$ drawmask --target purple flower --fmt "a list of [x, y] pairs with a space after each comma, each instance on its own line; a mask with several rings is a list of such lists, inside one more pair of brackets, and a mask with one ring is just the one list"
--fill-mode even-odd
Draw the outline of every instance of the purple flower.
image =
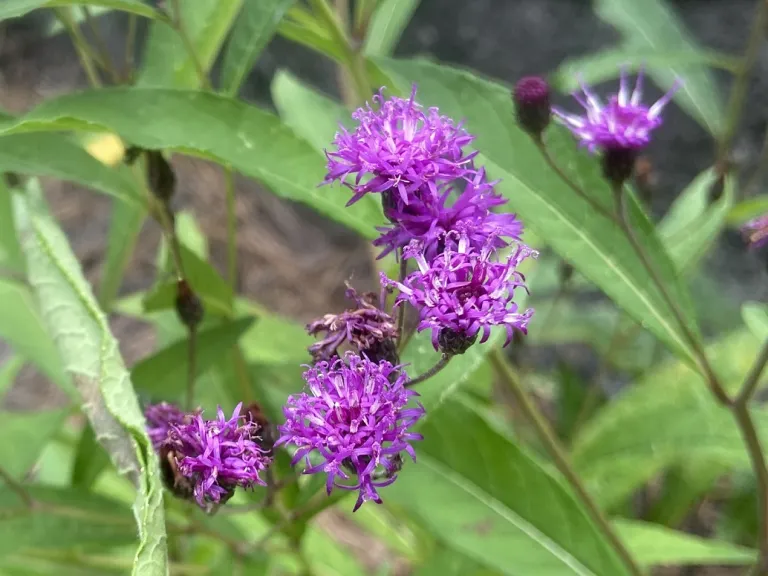
[[373, 98], [378, 110], [368, 104], [351, 115], [360, 125], [351, 133], [341, 126], [334, 140], [337, 152], [326, 152], [328, 162], [325, 183], [339, 180], [355, 192], [348, 205], [360, 200], [366, 193], [381, 193], [392, 190], [406, 205], [414, 200], [413, 195], [422, 187], [437, 195], [437, 184], [474, 174], [473, 159], [477, 152], [465, 154], [463, 148], [474, 139], [449, 118], [439, 115], [437, 108], [430, 108], [425, 112], [415, 100], [416, 88], [414, 84], [410, 99], [384, 98], [382, 89]]
[[239, 403], [228, 421], [219, 406], [216, 420], [204, 420], [200, 412], [188, 424], [173, 424], [166, 445], [172, 451], [179, 473], [194, 484], [194, 496], [201, 508], [208, 510], [215, 504], [219, 504], [229, 499], [237, 486], [248, 488], [256, 484], [265, 485], [258, 473], [269, 467], [271, 460], [267, 450], [258, 445], [259, 425], [239, 414], [243, 403]]
[[506, 262], [498, 262], [494, 256], [496, 252], [491, 243], [481, 250], [474, 249], [466, 237], [461, 237], [456, 250], [448, 250], [437, 256], [429, 263], [416, 244], [408, 248], [409, 256], [415, 258], [418, 268], [401, 283], [390, 280], [382, 274], [382, 283], [400, 289], [395, 305], [412, 304], [419, 312], [420, 321], [418, 331], [431, 328], [433, 345], [438, 350], [441, 332], [445, 331], [452, 336], [448, 340], [458, 337], [470, 342], [482, 331], [481, 344], [489, 338], [492, 326], [501, 325], [508, 331], [505, 346], [511, 341], [515, 329], [526, 332], [528, 323], [533, 313], [532, 308], [520, 313], [513, 299], [516, 287], [526, 289], [524, 276], [516, 269], [527, 257], [536, 257], [537, 253], [523, 244], [516, 244]]
[[361, 296], [349, 285], [346, 294], [347, 298], [355, 302], [356, 307], [339, 314], [329, 314], [308, 324], [306, 328], [310, 335], [325, 333], [326, 337], [309, 347], [309, 351], [315, 360], [329, 360], [338, 355], [338, 348], [346, 343], [354, 347], [357, 351], [364, 352], [370, 358], [374, 352], [385, 346], [387, 341], [393, 341], [398, 335], [393, 318], [375, 304], [377, 297], [372, 293], [366, 293]]
[[551, 117], [550, 98], [550, 89], [546, 79], [536, 76], [522, 77], [516, 84], [512, 94], [518, 124], [531, 135], [538, 138], [548, 125]]
[[504, 247], [509, 243], [501, 239], [518, 240], [523, 231], [523, 224], [511, 213], [494, 214], [492, 208], [506, 204], [507, 200], [494, 190], [495, 182], [487, 182], [484, 168], [480, 168], [471, 180], [462, 180], [464, 188], [449, 205], [454, 187], [452, 183], [444, 183], [438, 187], [438, 193], [433, 196], [429, 191], [419, 195], [418, 200], [407, 204], [397, 200], [386, 212], [393, 225], [379, 228], [382, 234], [373, 244], [385, 248], [378, 258], [383, 257], [398, 248], [404, 248], [416, 240], [423, 246], [426, 258], [430, 259], [447, 248], [456, 248], [455, 235], [450, 232], [461, 231], [470, 241], [471, 245], [479, 249], [486, 245], [490, 239], [498, 249]]
[[593, 153], [596, 149], [628, 149], [637, 150], [646, 146], [650, 141], [650, 133], [662, 124], [661, 112], [682, 84], [677, 80], [670, 90], [650, 107], [641, 104], [643, 74], [642, 69], [638, 74], [634, 89], [630, 95], [626, 72], [621, 73], [619, 94], [608, 97], [608, 103], [604, 105], [596, 94], [581, 81], [584, 98], [575, 93], [574, 97], [587, 113], [582, 116], [571, 114], [555, 108], [552, 111], [570, 131]]
[[749, 244], [751, 248], [758, 248], [768, 244], [768, 214], [766, 214], [749, 221], [743, 225], [742, 230], [745, 239]]
[[[407, 408], [408, 400], [418, 394], [403, 387], [409, 378], [404, 370], [384, 360], [376, 363], [348, 351], [344, 359], [338, 358], [331, 363], [320, 361], [303, 374], [309, 388], [306, 392], [290, 396], [284, 409], [286, 421], [279, 429], [281, 435], [275, 445], [292, 444], [298, 447], [293, 459], [293, 465], [305, 458], [304, 474], [327, 473], [326, 487], [329, 494], [334, 486], [347, 490], [360, 490], [354, 511], [366, 501], [382, 502], [377, 490], [394, 482], [401, 465], [401, 452], [405, 450], [415, 461], [415, 453], [409, 442], [422, 439], [421, 435], [408, 431], [424, 413], [422, 406]], [[337, 479], [350, 480], [349, 472], [356, 476], [353, 484], [338, 484]], [[313, 465], [309, 459], [313, 452], [317, 457], [317, 464]]]
[[146, 407], [144, 413], [147, 423], [147, 432], [150, 439], [155, 450], [159, 450], [160, 446], [165, 442], [172, 425], [181, 425], [188, 421], [192, 416], [184, 412], [176, 405], [165, 402], [157, 404], [151, 404]]

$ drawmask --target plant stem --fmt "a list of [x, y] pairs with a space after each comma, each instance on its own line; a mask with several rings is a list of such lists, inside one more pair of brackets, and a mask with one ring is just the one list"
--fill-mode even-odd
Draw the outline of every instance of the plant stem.
[[193, 43], [187, 32], [183, 22], [182, 12], [180, 6], [180, 0], [172, 0], [173, 13], [171, 20], [172, 26], [177, 32], [195, 68], [199, 80], [202, 87], [208, 90], [212, 89], [211, 83], [205, 70], [201, 62], [198, 57]]
[[34, 508], [35, 503], [31, 496], [23, 486], [12, 476], [7, 472], [4, 468], [0, 467], [0, 478], [7, 487], [19, 496], [19, 497], [27, 508]]
[[733, 83], [727, 107], [725, 125], [723, 132], [719, 140], [716, 164], [719, 174], [725, 173], [728, 162], [728, 155], [744, 109], [744, 105], [751, 73], [757, 59], [760, 47], [764, 39], [768, 17], [768, 0], [758, 0], [754, 15], [752, 28], [749, 36], [744, 54], [741, 60], [741, 64]]
[[763, 371], [768, 361], [768, 338], [763, 344], [761, 350], [747, 376], [738, 395], [734, 401], [734, 404], [747, 404], [753, 395], [756, 389]]
[[453, 357], [453, 355], [443, 353], [437, 363], [424, 373], [413, 379], [406, 382], [405, 387], [411, 387], [417, 384], [425, 381], [432, 377], [444, 369]]
[[528, 396], [514, 369], [510, 366], [502, 351], [495, 348], [489, 355], [490, 360], [498, 374], [508, 385], [518, 403], [520, 409], [533, 426], [542, 443], [560, 472], [566, 479], [585, 508], [590, 517], [606, 538], [633, 576], [642, 576], [642, 572], [602, 512], [589, 494], [571, 465], [565, 451], [560, 444], [545, 418]]
[[96, 44], [96, 50], [105, 70], [110, 76], [115, 84], [120, 83], [120, 76], [113, 62], [109, 53], [109, 49], [88, 6], [84, 5], [80, 7]]
[[673, 315], [689, 344], [706, 379], [711, 391], [721, 405], [729, 406], [732, 401], [720, 383], [698, 338], [694, 335], [685, 319], [681, 310], [667, 289], [665, 283], [648, 257], [642, 245], [637, 238], [629, 221], [628, 205], [625, 200], [625, 195], [620, 186], [614, 186], [614, 194], [617, 204], [617, 218], [620, 226], [646, 271]]
[[[398, 306], [396, 327], [399, 341], [399, 348], [401, 352], [404, 348], [404, 342], [408, 340], [404, 336], [405, 319], [406, 307], [403, 305]], [[399, 252], [400, 261], [399, 266], [398, 280], [401, 284], [406, 277], [407, 271], [407, 262], [403, 254], [403, 249], [400, 247]]]
[[188, 411], [192, 411], [194, 408], [194, 396], [196, 376], [196, 350], [197, 330], [195, 326], [190, 326], [188, 332], [188, 345], [187, 349], [188, 355], [188, 370], [187, 381], [186, 402], [185, 406]]
[[237, 269], [237, 225], [236, 202], [236, 193], [233, 170], [227, 166], [224, 171], [226, 199], [227, 221], [227, 253], [228, 257], [227, 261], [228, 281], [234, 293], [237, 289], [238, 272]]
[[101, 87], [102, 83], [94, 66], [93, 56], [89, 45], [83, 36], [77, 25], [72, 17], [70, 8], [65, 7], [55, 9], [55, 14], [69, 34], [71, 38], [81, 64], [92, 87]]
[[126, 83], [131, 83], [133, 75], [135, 52], [135, 44], [137, 32], [137, 16], [134, 14], [129, 14], [128, 27], [126, 38], [124, 60], [124, 76]]

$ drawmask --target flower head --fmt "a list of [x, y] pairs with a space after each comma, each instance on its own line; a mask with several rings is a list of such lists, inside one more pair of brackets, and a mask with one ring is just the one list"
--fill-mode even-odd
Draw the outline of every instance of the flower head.
[[378, 349], [388, 341], [394, 340], [398, 335], [393, 318], [376, 305], [376, 294], [366, 293], [361, 296], [349, 285], [346, 292], [347, 298], [353, 301], [356, 306], [340, 314], [328, 314], [308, 324], [306, 328], [310, 335], [325, 333], [326, 337], [309, 347], [309, 351], [315, 360], [329, 360], [338, 355], [338, 349], [345, 343], [350, 345], [356, 350], [367, 354], [370, 358], [373, 351]]
[[537, 76], [529, 76], [520, 79], [515, 86], [512, 95], [518, 122], [522, 128], [532, 135], [538, 137], [548, 125], [551, 117], [550, 98], [550, 88], [545, 79]]
[[180, 425], [188, 421], [192, 416], [184, 412], [176, 405], [165, 402], [157, 404], [149, 404], [145, 409], [144, 413], [147, 424], [147, 432], [150, 439], [155, 450], [159, 450], [160, 446], [165, 442], [171, 429], [172, 425]]
[[521, 313], [513, 299], [516, 288], [526, 289], [524, 276], [516, 270], [521, 262], [531, 256], [536, 257], [537, 253], [523, 244], [517, 244], [505, 263], [496, 260], [492, 243], [480, 250], [474, 249], [466, 237], [461, 237], [456, 250], [447, 250], [429, 262], [416, 244], [409, 248], [409, 255], [417, 260], [418, 268], [401, 283], [390, 280], [382, 274], [382, 282], [400, 289], [395, 305], [411, 304], [419, 311], [420, 321], [417, 330], [432, 329], [432, 342], [436, 349], [440, 347], [442, 331], [447, 330], [450, 338], [443, 334], [442, 341], [454, 341], [459, 337], [470, 343], [482, 331], [481, 344], [489, 338], [492, 326], [501, 325], [507, 329], [506, 345], [511, 341], [515, 329], [526, 332], [528, 323], [533, 313], [532, 308]]
[[172, 425], [166, 445], [172, 452], [179, 473], [194, 484], [194, 496], [198, 504], [206, 510], [229, 499], [237, 486], [248, 488], [255, 484], [266, 485], [258, 475], [272, 463], [267, 451], [258, 444], [259, 427], [255, 422], [240, 415], [242, 404], [238, 404], [230, 419], [226, 418], [221, 408], [218, 409], [217, 418], [213, 420], [204, 420], [200, 412], [187, 424]]
[[744, 237], [752, 248], [758, 248], [768, 244], [768, 214], [766, 214], [749, 221], [743, 225], [742, 230]]
[[650, 141], [650, 133], [662, 124], [661, 112], [681, 86], [681, 82], [677, 81], [670, 90], [650, 107], [641, 103], [643, 72], [638, 73], [635, 86], [630, 95], [626, 73], [622, 70], [619, 93], [610, 97], [605, 105], [592, 90], [582, 82], [581, 86], [584, 98], [575, 93], [574, 97], [585, 110], [585, 115], [581, 116], [553, 108], [552, 113], [592, 152], [598, 149], [627, 149], [638, 150], [645, 147]]
[[438, 182], [454, 180], [474, 173], [472, 162], [476, 152], [465, 154], [462, 149], [474, 139], [446, 116], [441, 116], [435, 107], [425, 111], [415, 102], [416, 88], [414, 84], [410, 99], [384, 98], [383, 89], [372, 98], [379, 110], [375, 110], [370, 104], [357, 110], [352, 116], [359, 124], [352, 133], [341, 127], [334, 140], [336, 152], [326, 152], [328, 172], [325, 179], [326, 183], [338, 180], [352, 189], [354, 194], [348, 204], [352, 204], [368, 193], [381, 193], [391, 190], [406, 204], [410, 203], [415, 192], [423, 185], [436, 191]]
[[[401, 463], [400, 452], [405, 451], [415, 460], [415, 453], [409, 442], [422, 439], [420, 435], [408, 431], [424, 413], [423, 407], [407, 407], [410, 398], [418, 394], [403, 387], [408, 379], [405, 371], [384, 360], [376, 363], [348, 351], [344, 359], [338, 358], [331, 363], [320, 361], [303, 374], [309, 388], [306, 392], [290, 396], [284, 409], [286, 421], [279, 429], [281, 435], [275, 445], [292, 444], [298, 447], [293, 459], [293, 465], [305, 459], [305, 474], [323, 472], [327, 474], [326, 488], [329, 494], [334, 486], [348, 490], [360, 490], [355, 511], [366, 501], [382, 502], [377, 490], [394, 482]], [[310, 461], [311, 452], [318, 456], [318, 464], [312, 465]], [[350, 483], [338, 483], [338, 479], [351, 480], [350, 473], [357, 477]]]
[[493, 213], [492, 208], [506, 204], [507, 200], [494, 190], [495, 182], [487, 182], [484, 168], [480, 168], [471, 180], [461, 180], [464, 188], [449, 205], [454, 187], [452, 183], [442, 184], [435, 195], [425, 189], [417, 200], [407, 205], [399, 201], [394, 202], [387, 213], [392, 225], [378, 229], [383, 233], [373, 244], [385, 248], [379, 257], [383, 257], [397, 248], [403, 248], [416, 241], [422, 246], [426, 257], [430, 259], [447, 248], [455, 248], [457, 235], [450, 233], [459, 231], [467, 237], [473, 246], [481, 248], [491, 241], [499, 248], [506, 246], [509, 242], [502, 239], [518, 240], [523, 231], [523, 224], [513, 213]]

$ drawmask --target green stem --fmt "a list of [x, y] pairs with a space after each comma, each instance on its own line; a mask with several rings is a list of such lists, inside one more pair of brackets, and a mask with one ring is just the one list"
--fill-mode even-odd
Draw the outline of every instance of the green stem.
[[750, 371], [745, 380], [737, 397], [734, 402], [736, 404], [747, 404], [755, 392], [761, 376], [768, 361], [768, 338], [764, 343]]
[[35, 504], [34, 500], [24, 487], [12, 476], [7, 472], [4, 468], [0, 467], [0, 480], [12, 491], [17, 494], [27, 508], [33, 508]]
[[453, 355], [443, 353], [437, 363], [424, 373], [413, 379], [408, 381], [405, 385], [407, 387], [411, 387], [419, 383], [422, 383], [435, 375], [445, 368], [453, 357]]
[[227, 251], [228, 257], [227, 262], [228, 280], [233, 292], [236, 292], [238, 275], [237, 266], [237, 225], [236, 202], [236, 192], [233, 172], [231, 168], [225, 168], [224, 171], [226, 198], [227, 220]]
[[81, 64], [92, 87], [101, 87], [102, 84], [94, 65], [93, 55], [89, 45], [83, 36], [79, 28], [72, 17], [69, 7], [55, 8], [55, 14], [69, 34], [71, 38]]
[[195, 68], [199, 80], [202, 87], [208, 90], [212, 89], [211, 83], [205, 70], [201, 62], [198, 57], [193, 43], [187, 32], [183, 22], [183, 17], [180, 5], [180, 0], [172, 0], [173, 11], [171, 23], [178, 34]]
[[96, 44], [96, 50], [104, 69], [110, 76], [115, 84], [120, 83], [120, 76], [113, 62], [109, 53], [109, 49], [88, 6], [82, 5], [81, 9]]
[[187, 378], [186, 409], [191, 412], [194, 408], [194, 396], [196, 376], [196, 350], [197, 330], [195, 326], [190, 326], [188, 332], [188, 345], [187, 349], [188, 355], [188, 373]]
[[133, 75], [135, 52], [135, 44], [137, 32], [137, 16], [134, 14], [129, 14], [128, 27], [126, 38], [124, 60], [124, 77], [127, 83], [131, 83]]
[[[404, 336], [405, 320], [406, 307], [403, 304], [398, 306], [396, 327], [399, 341], [399, 350], [402, 351], [407, 340]], [[402, 284], [407, 274], [407, 262], [404, 256], [402, 248], [398, 249], [400, 261], [399, 266], [398, 281]]]
[[490, 360], [498, 374], [508, 385], [525, 417], [529, 420], [560, 473], [564, 476], [585, 508], [590, 517], [598, 528], [604, 535], [633, 576], [642, 576], [642, 571], [620, 539], [607, 519], [587, 491], [572, 466], [565, 451], [560, 444], [549, 424], [529, 397], [513, 368], [509, 364], [503, 353], [500, 349], [494, 349], [489, 356]]

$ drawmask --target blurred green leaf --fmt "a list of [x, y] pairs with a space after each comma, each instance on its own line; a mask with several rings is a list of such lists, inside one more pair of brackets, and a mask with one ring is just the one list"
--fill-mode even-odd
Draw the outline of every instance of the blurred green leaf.
[[337, 44], [325, 27], [315, 19], [313, 14], [303, 7], [296, 5], [287, 11], [287, 16], [281, 21], [278, 27], [278, 33], [285, 38], [319, 52], [340, 63], [345, 60], [344, 47]]
[[[729, 468], [749, 467], [749, 460], [738, 429], [730, 412], [716, 403], [700, 375], [679, 362], [667, 362], [613, 399], [585, 425], [573, 443], [573, 463], [602, 506], [609, 507], [621, 500], [663, 468], [673, 463], [687, 463], [702, 459]], [[741, 331], [727, 336], [708, 348], [708, 355], [723, 383], [731, 391], [737, 389], [757, 354], [758, 342], [751, 334]], [[756, 408], [753, 413], [760, 434], [768, 438], [768, 411]]]
[[714, 536], [720, 539], [750, 545], [758, 541], [760, 519], [755, 512], [758, 508], [757, 485], [753, 470], [744, 470], [731, 476], [728, 497], [723, 503], [719, 515]]
[[[669, 308], [619, 227], [599, 214], [569, 188], [546, 164], [528, 136], [516, 126], [512, 100], [507, 87], [478, 78], [466, 72], [421, 61], [380, 61], [384, 68], [399, 78], [419, 82], [418, 100], [426, 106], [439, 106], [441, 112], [457, 119], [465, 119], [467, 129], [478, 136], [474, 144], [482, 153], [479, 162], [485, 164], [491, 177], [503, 179], [497, 187], [509, 200], [508, 210], [516, 211], [525, 224], [540, 236], [561, 256], [676, 353], [694, 363], [694, 357]], [[610, 210], [613, 205], [613, 195], [595, 160], [577, 146], [570, 134], [559, 126], [550, 126], [546, 139], [550, 153], [576, 183], [598, 203]], [[698, 332], [689, 295], [655, 233], [652, 225], [636, 204], [631, 203], [631, 220], [636, 234], [694, 333]]]
[[580, 425], [589, 420], [592, 415], [605, 401], [605, 395], [597, 382], [586, 382], [567, 364], [560, 362], [558, 368], [558, 372], [557, 427], [560, 438], [568, 444]]
[[9, 135], [0, 137], [0, 171], [10, 171], [35, 176], [49, 176], [77, 183], [113, 196], [124, 202], [139, 205], [143, 203], [134, 180], [127, 168], [121, 166], [115, 168], [106, 166], [69, 138], [60, 134], [30, 134]]
[[24, 258], [15, 231], [15, 226], [13, 218], [12, 199], [12, 191], [6, 186], [5, 179], [0, 177], [0, 271], [23, 277], [25, 272]]
[[293, 362], [298, 364], [309, 362], [310, 358], [307, 348], [315, 340], [306, 333], [305, 327], [292, 320], [269, 312], [244, 300], [237, 300], [235, 307], [238, 315], [250, 315], [257, 316], [259, 320], [243, 337], [240, 342], [246, 360], [251, 363], [277, 364]]
[[768, 212], [768, 195], [759, 195], [744, 200], [734, 205], [730, 210], [726, 219], [727, 223], [732, 226], [740, 226], [752, 219], [763, 215]]
[[[173, 19], [179, 19], [194, 51], [193, 57], [178, 31], [172, 26], [159, 22], [152, 24], [144, 49], [142, 69], [138, 82], [139, 86], [194, 88], [202, 85], [197, 66], [207, 75], [243, 3], [243, 0], [177, 0], [181, 15], [173, 15]], [[172, 11], [176, 3], [168, 5], [168, 10]]]
[[634, 556], [643, 566], [672, 565], [748, 565], [756, 560], [756, 551], [727, 542], [701, 538], [648, 523], [618, 519], [615, 523], [620, 536]]
[[[261, 181], [280, 196], [310, 205], [319, 212], [344, 224], [368, 238], [376, 237], [375, 226], [384, 222], [380, 206], [360, 203], [346, 209], [348, 190], [340, 186], [318, 187], [325, 175], [324, 158], [306, 142], [297, 136], [274, 115], [233, 99], [205, 92], [157, 89], [117, 88], [82, 92], [47, 101], [15, 123], [4, 125], [5, 133], [13, 132], [108, 129], [119, 134], [128, 142], [150, 149], [169, 149], [185, 152], [230, 165], [237, 171]], [[134, 111], [129, 115], [124, 114], [126, 109]]]
[[25, 363], [25, 360], [21, 357], [17, 355], [13, 355], [4, 361], [0, 367], [0, 399], [4, 396], [14, 383], [16, 376]]
[[36, 9], [67, 6], [88, 5], [112, 8], [153, 19], [163, 19], [162, 15], [149, 5], [141, 0], [3, 0], [0, 10], [0, 20], [19, 17]]
[[710, 192], [717, 179], [713, 169], [708, 169], [700, 174], [675, 200], [662, 221], [657, 225], [657, 231], [666, 248], [669, 255], [679, 270], [684, 271], [694, 267], [715, 242], [733, 203], [735, 183], [733, 177], [728, 177], [723, 184], [723, 192], [721, 197], [712, 204], [709, 200]]
[[108, 451], [116, 468], [128, 476], [137, 490], [134, 509], [139, 535], [139, 542], [134, 565], [134, 575], [161, 576], [167, 574], [167, 557], [162, 490], [157, 459], [144, 428], [145, 422], [115, 340], [111, 334], [105, 316], [98, 306], [63, 233], [49, 215], [37, 183], [32, 180], [24, 198], [14, 197], [15, 218], [27, 262], [29, 280], [35, 291], [48, 332], [53, 336], [65, 365], [82, 397], [83, 407], [100, 441]]
[[762, 341], [768, 339], [768, 305], [757, 302], [747, 302], [742, 305], [741, 312], [742, 318], [747, 327], [755, 337]]
[[404, 507], [430, 527], [437, 538], [475, 561], [509, 575], [533, 574], [562, 575], [568, 574], [618, 576], [627, 573], [625, 567], [591, 522], [582, 507], [565, 487], [536, 461], [470, 408], [452, 398], [443, 403], [437, 417], [428, 419], [420, 429], [425, 439], [417, 445], [418, 464], [406, 466], [396, 482], [382, 491], [383, 501]]
[[579, 89], [579, 77], [586, 85], [594, 85], [620, 77], [622, 67], [629, 73], [635, 73], [643, 68], [650, 71], [660, 70], [662, 74], [671, 67], [684, 70], [688, 68], [706, 66], [734, 72], [738, 70], [739, 58], [710, 50], [661, 51], [643, 46], [634, 47], [629, 45], [619, 49], [606, 50], [580, 57], [570, 58], [560, 65], [552, 77], [552, 83], [559, 91], [572, 92]]
[[402, 34], [419, 4], [421, 0], [383, 0], [377, 3], [376, 9], [370, 22], [363, 47], [363, 53], [367, 56], [389, 56], [393, 53]]
[[46, 445], [59, 430], [70, 411], [65, 409], [24, 412], [12, 412], [4, 411], [0, 412], [0, 437], [4, 438], [0, 446], [0, 460], [5, 471], [18, 479], [23, 479], [37, 461]]
[[118, 293], [126, 270], [130, 262], [140, 232], [147, 214], [144, 208], [140, 206], [123, 202], [112, 202], [110, 224], [107, 241], [107, 247], [98, 292], [100, 305], [108, 312], [111, 308], [112, 304]]
[[[661, 52], [699, 52], [700, 48], [690, 36], [671, 8], [662, 0], [645, 0], [641, 3], [634, 0], [595, 0], [594, 5], [598, 17], [615, 27], [624, 37], [626, 50], [651, 50]], [[724, 108], [717, 84], [706, 66], [669, 66], [649, 69], [650, 75], [666, 90], [670, 88], [676, 77], [682, 78], [684, 82], [675, 100], [700, 123], [713, 134], [719, 133], [724, 123], [723, 112]]]
[[225, 52], [220, 84], [225, 93], [233, 96], [237, 94], [244, 80], [253, 67], [259, 56], [272, 38], [285, 14], [296, 0], [260, 0], [258, 1], [245, 1], [241, 12], [235, 24]]
[[695, 461], [674, 465], [665, 473], [660, 492], [655, 498], [645, 518], [651, 522], [669, 527], [675, 527], [682, 523], [691, 512], [694, 506], [704, 498], [715, 486], [717, 481], [724, 472], [723, 468], [707, 459], [699, 459]]
[[313, 570], [320, 574], [325, 574], [337, 576], [365, 576], [367, 572], [355, 557], [339, 543], [328, 534], [316, 527], [309, 527], [300, 544], [303, 553]]
[[410, 560], [417, 560], [419, 552], [417, 539], [410, 526], [397, 518], [385, 507], [379, 506], [363, 506], [354, 513], [349, 510], [344, 510], [346, 517], [379, 540], [383, 542], [392, 552], [405, 557]]
[[[41, 486], [28, 486], [28, 493], [39, 505], [32, 508], [26, 507], [16, 494], [7, 490], [0, 491], [0, 555], [7, 555], [31, 548], [40, 549], [73, 548], [89, 545], [111, 546], [134, 543], [136, 539], [135, 524], [130, 509], [118, 502], [82, 490], [45, 488]], [[139, 574], [158, 574], [158, 571], [147, 571]]]
[[[159, 399], [176, 400], [180, 398], [186, 389], [188, 369], [188, 341], [186, 338], [138, 362], [131, 370], [131, 377], [137, 389], [151, 394]], [[243, 318], [198, 332], [196, 339], [196, 367], [198, 379], [219, 359], [233, 347], [254, 321], [254, 318]]]
[[90, 489], [101, 473], [109, 464], [109, 456], [98, 442], [92, 427], [89, 424], [84, 427], [76, 447], [75, 457], [73, 465], [71, 483], [73, 487], [77, 487], [86, 490]]
[[500, 573], [492, 571], [485, 567], [481, 564], [465, 555], [451, 549], [438, 546], [433, 552], [433, 554], [422, 563], [418, 565], [412, 574], [414, 576], [493, 576]]

